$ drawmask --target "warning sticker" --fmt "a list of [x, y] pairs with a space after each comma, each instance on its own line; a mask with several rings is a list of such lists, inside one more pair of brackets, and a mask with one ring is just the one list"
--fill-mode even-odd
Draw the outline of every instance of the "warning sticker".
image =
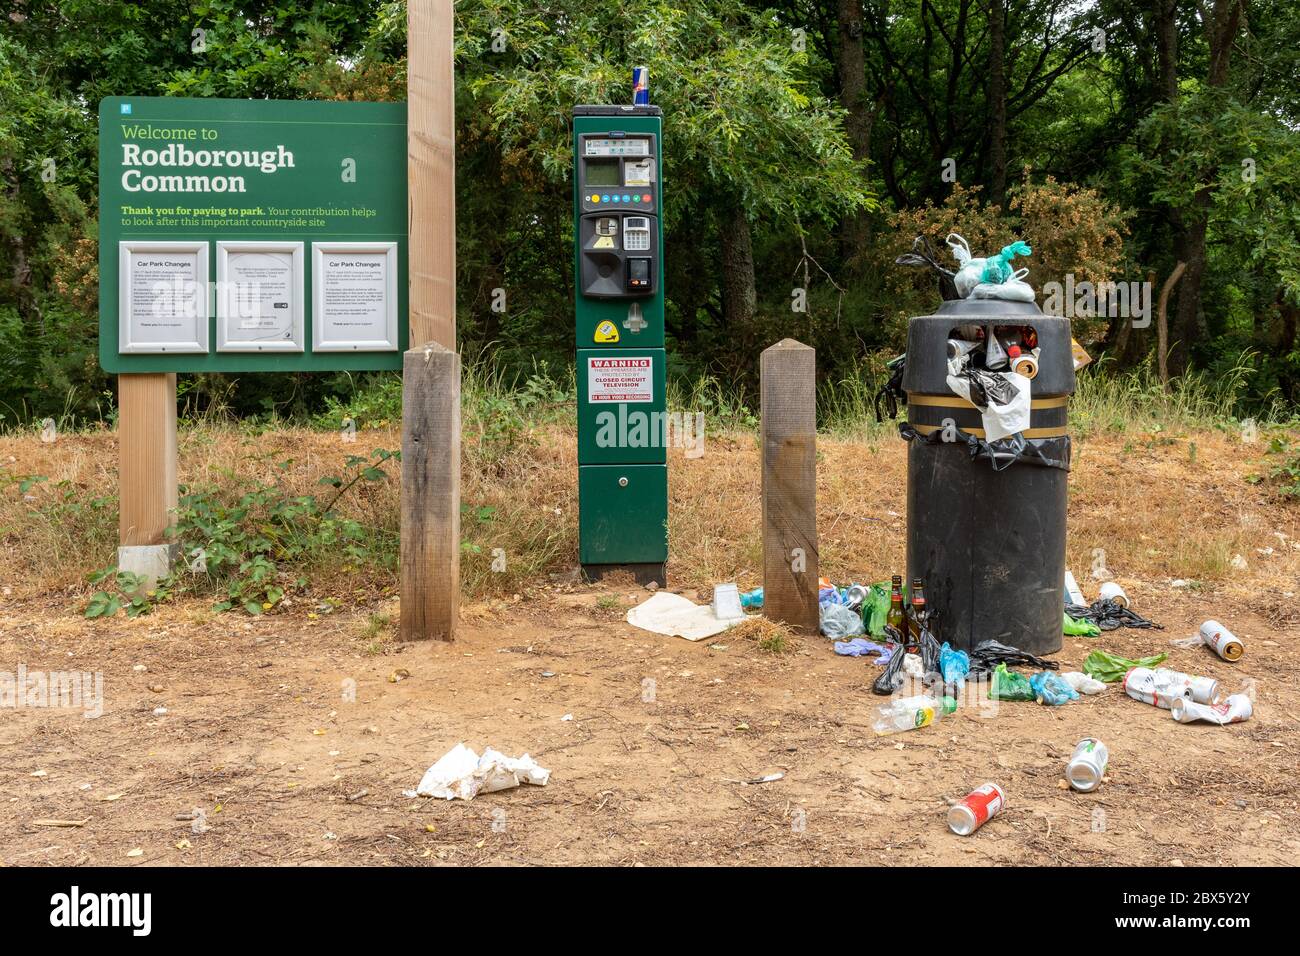
[[588, 357], [588, 402], [639, 403], [652, 402], [654, 398], [653, 371], [653, 356], [638, 357]]

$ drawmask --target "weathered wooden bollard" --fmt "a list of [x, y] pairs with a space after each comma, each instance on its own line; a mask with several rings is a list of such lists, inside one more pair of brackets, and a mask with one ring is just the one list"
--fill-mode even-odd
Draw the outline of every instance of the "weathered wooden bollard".
[[407, 351], [404, 356], [403, 385], [402, 492], [400, 607], [400, 633], [403, 640], [437, 639], [453, 641], [458, 617], [460, 532], [460, 400], [461, 366], [459, 354], [432, 343], [422, 348]]
[[814, 635], [819, 629], [818, 587], [819, 569], [816, 524], [816, 414], [815, 349], [786, 338], [763, 351], [760, 358], [764, 616]]

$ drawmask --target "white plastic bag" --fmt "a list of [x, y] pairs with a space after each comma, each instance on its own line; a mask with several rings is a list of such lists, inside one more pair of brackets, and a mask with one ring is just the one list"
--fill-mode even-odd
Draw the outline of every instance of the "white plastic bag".
[[[1031, 398], [1031, 387], [1029, 378], [1014, 372], [998, 372], [993, 374], [1003, 376], [1015, 391], [1015, 396], [1009, 404], [999, 405], [990, 400], [988, 406], [980, 411], [987, 441], [996, 441], [1030, 428]], [[966, 378], [949, 375], [946, 380], [951, 390], [959, 396], [971, 402], [969, 382]]]
[[521, 758], [511, 758], [489, 747], [481, 757], [461, 742], [455, 746], [426, 771], [415, 791], [407, 794], [446, 799], [472, 800], [478, 793], [488, 793], [516, 787], [523, 783], [544, 786], [548, 783], [550, 771], [540, 766], [526, 752]]
[[1106, 684], [1082, 672], [1075, 671], [1062, 673], [1060, 677], [1064, 680], [1078, 693], [1092, 695], [1103, 692], [1106, 688]]

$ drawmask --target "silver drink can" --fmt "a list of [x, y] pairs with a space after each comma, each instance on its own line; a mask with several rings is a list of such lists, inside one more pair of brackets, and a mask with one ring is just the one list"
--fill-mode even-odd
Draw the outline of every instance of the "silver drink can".
[[1104, 743], [1095, 738], [1085, 738], [1078, 743], [1066, 768], [1067, 779], [1071, 787], [1080, 792], [1090, 792], [1100, 786], [1108, 763], [1108, 749]]

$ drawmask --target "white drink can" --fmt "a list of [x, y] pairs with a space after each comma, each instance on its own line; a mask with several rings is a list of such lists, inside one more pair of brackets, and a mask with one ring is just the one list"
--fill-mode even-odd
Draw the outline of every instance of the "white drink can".
[[1100, 786], [1108, 763], [1108, 749], [1104, 743], [1095, 738], [1085, 738], [1078, 743], [1066, 768], [1066, 776], [1071, 787], [1080, 792], [1090, 792]]
[[1199, 631], [1202, 641], [1209, 646], [1224, 660], [1234, 662], [1240, 659], [1244, 653], [1244, 645], [1235, 635], [1220, 623], [1214, 620], [1208, 620], [1200, 626]]
[[1130, 607], [1130, 601], [1127, 595], [1121, 586], [1117, 582], [1109, 581], [1102, 584], [1099, 590], [1099, 599], [1104, 600], [1109, 600], [1125, 608]]
[[1186, 682], [1191, 689], [1191, 700], [1200, 704], [1212, 704], [1217, 703], [1220, 697], [1220, 689], [1219, 682], [1211, 677], [1191, 675], [1164, 668], [1156, 669], [1157, 680], [1162, 678], [1167, 682]]
[[1253, 715], [1253, 706], [1249, 697], [1244, 694], [1233, 694], [1221, 703], [1209, 705], [1183, 700], [1174, 701], [1170, 712], [1175, 720], [1181, 723], [1204, 721], [1222, 725], [1248, 720]]
[[[1190, 683], [1176, 679], [1179, 675], [1171, 671], [1156, 672], [1146, 668], [1137, 667], [1131, 669], [1125, 676], [1123, 683], [1124, 690], [1131, 698], [1165, 709], [1170, 709], [1173, 700], [1180, 698], [1190, 701], [1193, 697]], [[1175, 675], [1175, 679], [1170, 679], [1169, 675]]]

